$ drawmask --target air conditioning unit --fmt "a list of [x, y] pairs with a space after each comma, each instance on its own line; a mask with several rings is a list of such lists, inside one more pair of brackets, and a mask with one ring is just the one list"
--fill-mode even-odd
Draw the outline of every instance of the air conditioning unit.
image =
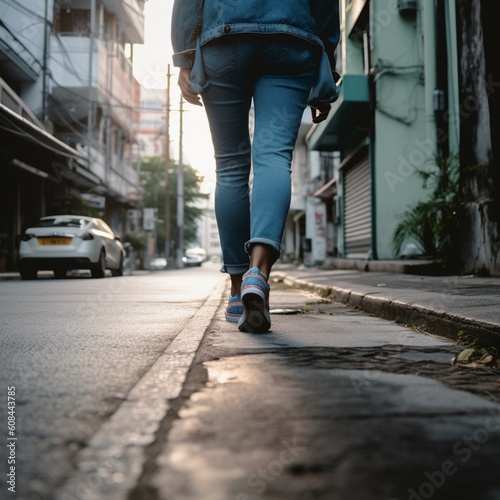
[[418, 8], [418, 0], [398, 0], [398, 9], [399, 13], [403, 16], [415, 16]]

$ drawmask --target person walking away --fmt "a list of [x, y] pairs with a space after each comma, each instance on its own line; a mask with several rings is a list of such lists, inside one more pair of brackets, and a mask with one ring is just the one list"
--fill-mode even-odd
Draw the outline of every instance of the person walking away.
[[[216, 168], [215, 212], [219, 231], [223, 260], [221, 271], [230, 274], [231, 288], [226, 314], [226, 320], [237, 323], [242, 332], [264, 333], [270, 329], [269, 298], [270, 287], [268, 281], [273, 266], [281, 254], [281, 243], [291, 199], [291, 161], [299, 128], [304, 111], [309, 103], [314, 123], [325, 120], [339, 90], [331, 76], [335, 66], [335, 52], [339, 38], [339, 0], [175, 0], [172, 13], [173, 64], [180, 68], [178, 83], [184, 99], [190, 104], [205, 107], [215, 154]], [[254, 133], [251, 141], [249, 126], [249, 113], [253, 102], [254, 112]], [[253, 176], [250, 190], [250, 177], [253, 169]]]

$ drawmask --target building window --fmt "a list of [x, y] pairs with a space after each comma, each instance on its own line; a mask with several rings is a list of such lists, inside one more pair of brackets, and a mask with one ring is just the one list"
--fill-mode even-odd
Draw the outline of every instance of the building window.
[[90, 33], [90, 10], [71, 9], [62, 7], [56, 13], [54, 24], [54, 28], [56, 32], [67, 34], [81, 35], [88, 36]]
[[338, 153], [331, 151], [320, 151], [320, 170], [323, 184], [332, 179], [334, 175], [334, 167], [335, 159]]

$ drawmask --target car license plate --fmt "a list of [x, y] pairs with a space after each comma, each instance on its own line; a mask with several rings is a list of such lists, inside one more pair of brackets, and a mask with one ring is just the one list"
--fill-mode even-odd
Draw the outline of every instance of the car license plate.
[[43, 238], [37, 238], [38, 244], [41, 245], [69, 245], [71, 242], [72, 238], [66, 237], [47, 237]]

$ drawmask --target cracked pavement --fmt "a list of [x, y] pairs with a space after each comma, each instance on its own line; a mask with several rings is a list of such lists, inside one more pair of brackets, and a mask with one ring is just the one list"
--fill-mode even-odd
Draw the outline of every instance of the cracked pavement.
[[130, 499], [221, 500], [229, 499], [316, 500], [322, 499], [391, 500], [431, 498], [473, 498], [479, 500], [500, 499], [500, 480], [496, 465], [500, 456], [500, 374], [498, 370], [451, 365], [451, 358], [463, 349], [449, 340], [413, 330], [337, 303], [331, 303], [313, 294], [277, 285], [271, 291], [272, 331], [265, 335], [244, 334], [223, 320], [224, 299], [204, 338], [175, 409], [163, 423], [162, 443], [155, 443], [138, 486], [130, 495]]

